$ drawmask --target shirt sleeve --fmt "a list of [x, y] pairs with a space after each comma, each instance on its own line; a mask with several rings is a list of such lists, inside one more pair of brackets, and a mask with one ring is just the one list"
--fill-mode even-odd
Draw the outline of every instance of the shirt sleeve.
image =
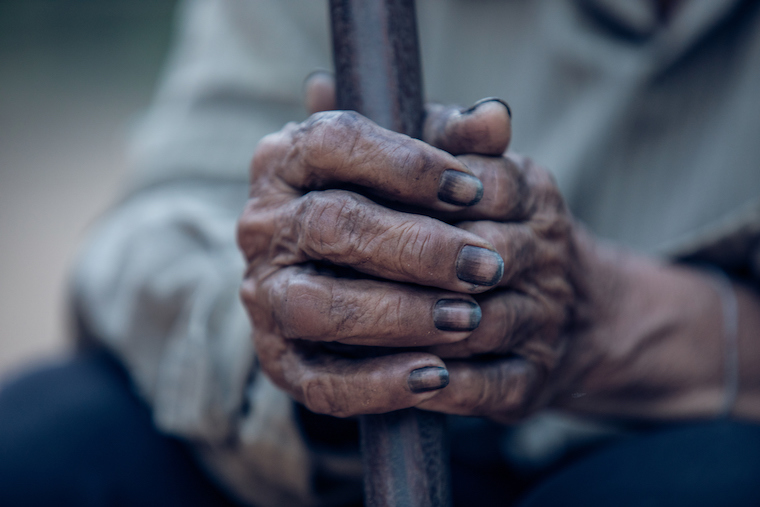
[[666, 253], [677, 261], [712, 265], [724, 271], [730, 276], [753, 283], [757, 286], [760, 282], [760, 198], [748, 202], [731, 213], [697, 230], [683, 241]]
[[[292, 401], [257, 370], [248, 318], [237, 294], [245, 265], [233, 239], [238, 215], [247, 194], [246, 185], [187, 180], [163, 185], [137, 192], [109, 214], [94, 231], [79, 260], [74, 279], [75, 302], [81, 319], [90, 332], [125, 364], [141, 396], [152, 406], [154, 422], [161, 430], [190, 441], [209, 473], [240, 498], [258, 505], [317, 505], [326, 495], [314, 492], [314, 476], [335, 473], [335, 482], [357, 482], [360, 468], [356, 454], [319, 452], [309, 448], [298, 423]], [[357, 491], [357, 487], [341, 490], [341, 495]]]
[[258, 371], [248, 318], [238, 294], [245, 266], [235, 241], [236, 222], [248, 195], [247, 168], [259, 138], [282, 127], [285, 122], [303, 118], [301, 85], [308, 72], [327, 65], [326, 3], [274, 0], [243, 3], [233, 0], [190, 0], [180, 7], [177, 43], [154, 102], [138, 129], [131, 149], [136, 170], [125, 198], [97, 224], [82, 251], [73, 276], [73, 294], [78, 320], [91, 336], [114, 353], [127, 368], [140, 395], [149, 403], [158, 429], [189, 441], [200, 463], [217, 482], [242, 501], [262, 507], [336, 504], [360, 496], [360, 465], [357, 451], [316, 450], [304, 436], [293, 401]]

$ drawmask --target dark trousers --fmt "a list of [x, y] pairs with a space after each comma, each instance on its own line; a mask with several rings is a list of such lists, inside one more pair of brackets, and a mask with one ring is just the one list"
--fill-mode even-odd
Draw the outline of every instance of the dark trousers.
[[[153, 427], [148, 410], [135, 396], [125, 373], [115, 361], [102, 352], [85, 354], [64, 363], [31, 372], [7, 385], [0, 393], [0, 506], [230, 506], [234, 504], [197, 467], [185, 444], [159, 433]], [[521, 501], [521, 507], [566, 506], [760, 506], [760, 426], [739, 422], [717, 421], [663, 427], [615, 442], [579, 458], [539, 482]], [[477, 482], [455, 480], [454, 487], [458, 505], [505, 505], [504, 497], [485, 498]]]
[[32, 372], [6, 386], [0, 393], [0, 506], [79, 506], [86, 507], [119, 506], [228, 506], [233, 505], [206, 477], [195, 464], [187, 448], [181, 442], [158, 433], [152, 424], [149, 412], [133, 392], [127, 377], [121, 367], [103, 352], [84, 354], [66, 362]]

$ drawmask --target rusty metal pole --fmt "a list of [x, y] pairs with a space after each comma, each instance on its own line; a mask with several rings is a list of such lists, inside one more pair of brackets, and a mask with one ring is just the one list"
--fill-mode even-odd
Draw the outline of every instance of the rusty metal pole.
[[[421, 137], [423, 114], [422, 82], [414, 0], [330, 0], [334, 60], [336, 75], [338, 109], [358, 111], [383, 127], [417, 138]], [[448, 453], [443, 415], [414, 409], [407, 409], [386, 414], [363, 416], [360, 421], [361, 440], [364, 470], [365, 500], [367, 507], [446, 507], [451, 504], [450, 493]]]

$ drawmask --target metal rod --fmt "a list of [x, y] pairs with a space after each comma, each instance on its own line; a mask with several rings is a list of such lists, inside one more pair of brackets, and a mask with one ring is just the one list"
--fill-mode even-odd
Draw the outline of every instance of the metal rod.
[[[414, 0], [330, 0], [334, 60], [336, 75], [338, 109], [358, 111], [383, 127], [415, 137], [421, 137], [423, 114], [422, 82]], [[447, 446], [445, 431], [445, 415], [413, 409], [407, 409], [380, 415], [363, 416], [360, 421], [361, 442], [364, 468], [365, 503], [369, 507], [445, 507], [451, 505]]]

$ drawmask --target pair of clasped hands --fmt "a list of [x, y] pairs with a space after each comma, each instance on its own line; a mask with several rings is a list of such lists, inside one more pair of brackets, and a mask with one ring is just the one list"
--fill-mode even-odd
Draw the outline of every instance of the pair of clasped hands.
[[[484, 416], [512, 422], [546, 402], [551, 372], [562, 355], [565, 330], [577, 296], [572, 274], [579, 266], [577, 242], [580, 235], [550, 174], [527, 159], [505, 153], [511, 137], [511, 112], [501, 100], [486, 99], [467, 110], [436, 105], [427, 107], [423, 142], [382, 128], [355, 112], [333, 111], [334, 85], [328, 75], [316, 75], [307, 82], [307, 105], [314, 114], [301, 124], [290, 124], [259, 142], [252, 161], [250, 199], [239, 222], [238, 241], [249, 263], [241, 293], [253, 323], [255, 346], [261, 367], [276, 384], [312, 411], [339, 417], [385, 412], [411, 407], [455, 414]], [[336, 344], [389, 348], [387, 354], [350, 354]]]

